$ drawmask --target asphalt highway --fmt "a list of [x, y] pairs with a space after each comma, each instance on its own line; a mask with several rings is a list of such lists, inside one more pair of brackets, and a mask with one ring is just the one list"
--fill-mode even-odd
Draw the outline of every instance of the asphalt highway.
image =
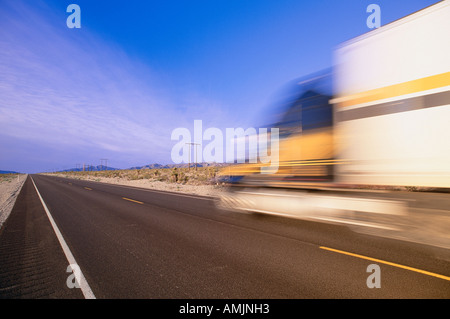
[[[10, 216], [0, 231], [0, 298], [84, 298], [229, 299], [394, 298], [450, 298], [450, 253], [447, 249], [356, 233], [343, 226], [264, 215], [235, 213], [217, 209], [213, 198], [39, 175], [29, 175]], [[75, 273], [67, 270], [68, 264], [76, 264], [83, 276], [83, 285], [69, 287]], [[377, 283], [379, 287], [369, 287], [368, 282]], [[371, 265], [379, 266], [377, 271]]]

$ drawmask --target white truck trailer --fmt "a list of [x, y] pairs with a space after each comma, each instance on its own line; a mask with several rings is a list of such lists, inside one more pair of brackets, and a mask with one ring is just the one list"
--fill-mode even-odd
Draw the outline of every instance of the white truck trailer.
[[435, 187], [450, 188], [450, 1], [446, 0], [362, 35], [340, 45], [335, 52], [334, 81], [335, 87], [333, 103], [335, 113], [334, 130], [337, 157], [344, 160], [335, 170], [336, 183], [348, 184], [389, 185]]

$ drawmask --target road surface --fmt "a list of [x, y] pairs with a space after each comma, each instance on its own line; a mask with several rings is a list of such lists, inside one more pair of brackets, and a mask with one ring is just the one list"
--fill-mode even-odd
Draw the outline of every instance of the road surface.
[[[445, 249], [356, 233], [343, 226], [271, 216], [233, 213], [217, 209], [212, 198], [40, 175], [30, 175], [25, 183], [9, 218], [0, 231], [0, 298], [75, 298], [246, 299], [370, 298], [450, 298], [450, 253]], [[68, 264], [76, 264], [81, 272], [73, 272]]]

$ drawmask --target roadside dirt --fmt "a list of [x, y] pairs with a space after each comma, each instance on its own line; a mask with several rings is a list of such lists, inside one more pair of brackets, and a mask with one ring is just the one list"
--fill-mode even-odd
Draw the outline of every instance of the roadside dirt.
[[0, 176], [0, 228], [8, 217], [15, 203], [17, 197], [26, 179], [27, 175], [25, 174], [5, 174]]

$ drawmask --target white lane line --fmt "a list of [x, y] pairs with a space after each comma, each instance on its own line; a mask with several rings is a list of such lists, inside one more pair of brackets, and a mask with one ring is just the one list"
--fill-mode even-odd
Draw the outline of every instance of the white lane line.
[[[55, 233], [63, 250], [66, 257], [70, 265], [74, 264], [78, 265], [75, 259], [63, 237], [54, 220], [50, 213], [50, 212], [41, 195], [38, 190], [38, 189], [32, 177], [30, 176], [34, 186], [48, 217]], [[80, 280], [79, 285], [81, 290], [86, 300], [87, 299], [96, 299], [96, 298], [89, 285], [80, 268], [79, 277]]]

